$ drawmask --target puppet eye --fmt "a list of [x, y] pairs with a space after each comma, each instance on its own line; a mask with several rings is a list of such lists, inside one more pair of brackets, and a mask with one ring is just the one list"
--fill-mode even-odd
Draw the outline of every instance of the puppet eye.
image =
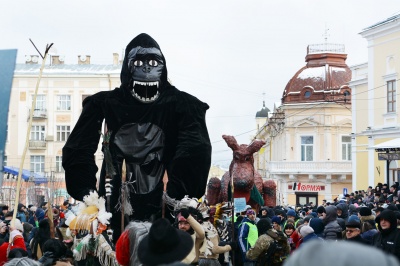
[[149, 65], [154, 67], [158, 66], [158, 62], [155, 60], [149, 60]]
[[143, 62], [140, 60], [135, 60], [133, 64], [134, 64], [134, 66], [138, 67], [143, 65]]

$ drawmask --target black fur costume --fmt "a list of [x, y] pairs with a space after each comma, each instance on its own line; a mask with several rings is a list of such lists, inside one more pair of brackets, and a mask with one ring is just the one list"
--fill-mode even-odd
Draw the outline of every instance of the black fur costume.
[[[167, 193], [172, 198], [181, 199], [186, 195], [198, 198], [204, 195], [211, 159], [211, 146], [205, 121], [205, 114], [209, 106], [191, 95], [177, 89], [167, 81], [167, 71], [165, 59], [156, 41], [146, 34], [140, 34], [128, 44], [121, 72], [121, 86], [111, 91], [100, 92], [85, 99], [82, 113], [66, 144], [63, 149], [63, 166], [65, 170], [67, 191], [73, 198], [80, 200], [92, 190], [98, 190], [100, 197], [105, 195], [105, 164], [103, 160], [99, 189], [96, 188], [96, 174], [97, 170], [94, 155], [97, 149], [103, 120], [105, 120], [108, 130], [111, 134], [109, 147], [113, 165], [116, 171], [112, 178], [112, 192], [110, 204], [112, 213], [111, 226], [114, 231], [113, 241], [117, 241], [120, 234], [120, 223], [121, 215], [116, 209], [120, 193], [122, 161], [126, 159], [127, 171], [127, 178], [133, 185], [130, 195], [130, 200], [134, 213], [128, 219], [133, 220], [151, 220], [153, 215], [160, 215], [162, 203], [161, 197], [163, 188], [162, 177], [166, 168], [169, 178]], [[154, 101], [146, 103], [136, 98], [132, 92], [133, 85], [132, 62], [129, 53], [137, 49], [159, 50], [162, 72], [158, 98]]]

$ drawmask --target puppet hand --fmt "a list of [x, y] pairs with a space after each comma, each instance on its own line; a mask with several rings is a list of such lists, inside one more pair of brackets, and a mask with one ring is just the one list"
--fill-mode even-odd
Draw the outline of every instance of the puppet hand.
[[186, 209], [182, 209], [181, 212], [181, 214], [186, 220], [189, 216], [190, 215], [188, 210]]

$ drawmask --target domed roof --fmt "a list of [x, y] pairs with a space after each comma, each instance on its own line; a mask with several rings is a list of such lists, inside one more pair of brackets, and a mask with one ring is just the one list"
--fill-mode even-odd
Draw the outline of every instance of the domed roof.
[[265, 107], [265, 101], [263, 101], [263, 108], [259, 111], [256, 113], [256, 118], [263, 118], [268, 117], [268, 112], [270, 111], [269, 109]]
[[327, 47], [328, 44], [324, 44], [320, 45], [308, 45], [306, 59], [307, 64], [298, 71], [296, 73], [289, 81], [284, 90], [282, 98], [282, 103], [302, 103], [309, 102], [337, 100], [344, 99], [349, 100], [348, 94], [351, 94], [351, 90], [347, 85], [351, 78], [351, 71], [346, 64], [347, 54], [344, 53], [344, 45], [338, 45]]

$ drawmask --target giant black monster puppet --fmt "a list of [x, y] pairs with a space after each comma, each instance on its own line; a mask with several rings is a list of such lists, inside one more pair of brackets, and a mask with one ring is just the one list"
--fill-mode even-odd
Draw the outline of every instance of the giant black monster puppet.
[[[105, 196], [105, 180], [107, 164], [115, 170], [111, 177], [112, 194], [110, 200], [113, 216], [110, 224], [114, 231], [113, 241], [116, 241], [120, 234], [121, 215], [115, 206], [118, 206], [121, 184], [122, 163], [125, 159], [127, 173], [126, 182], [131, 187], [129, 197], [133, 212], [128, 220], [150, 220], [156, 215], [160, 215], [162, 205], [163, 175], [166, 169], [169, 179], [166, 191], [171, 198], [181, 199], [186, 195], [198, 198], [204, 195], [211, 158], [211, 146], [205, 121], [205, 114], [209, 106], [188, 93], [180, 91], [168, 82], [167, 75], [166, 61], [156, 41], [147, 34], [140, 34], [127, 45], [121, 73], [121, 86], [111, 91], [100, 92], [85, 99], [82, 113], [63, 150], [63, 166], [65, 170], [67, 191], [74, 199], [81, 200], [93, 190], [97, 190], [100, 196]], [[100, 176], [99, 188], [96, 187], [96, 166], [94, 156], [98, 146], [102, 124], [105, 119], [109, 140], [103, 146], [107, 151]]]

